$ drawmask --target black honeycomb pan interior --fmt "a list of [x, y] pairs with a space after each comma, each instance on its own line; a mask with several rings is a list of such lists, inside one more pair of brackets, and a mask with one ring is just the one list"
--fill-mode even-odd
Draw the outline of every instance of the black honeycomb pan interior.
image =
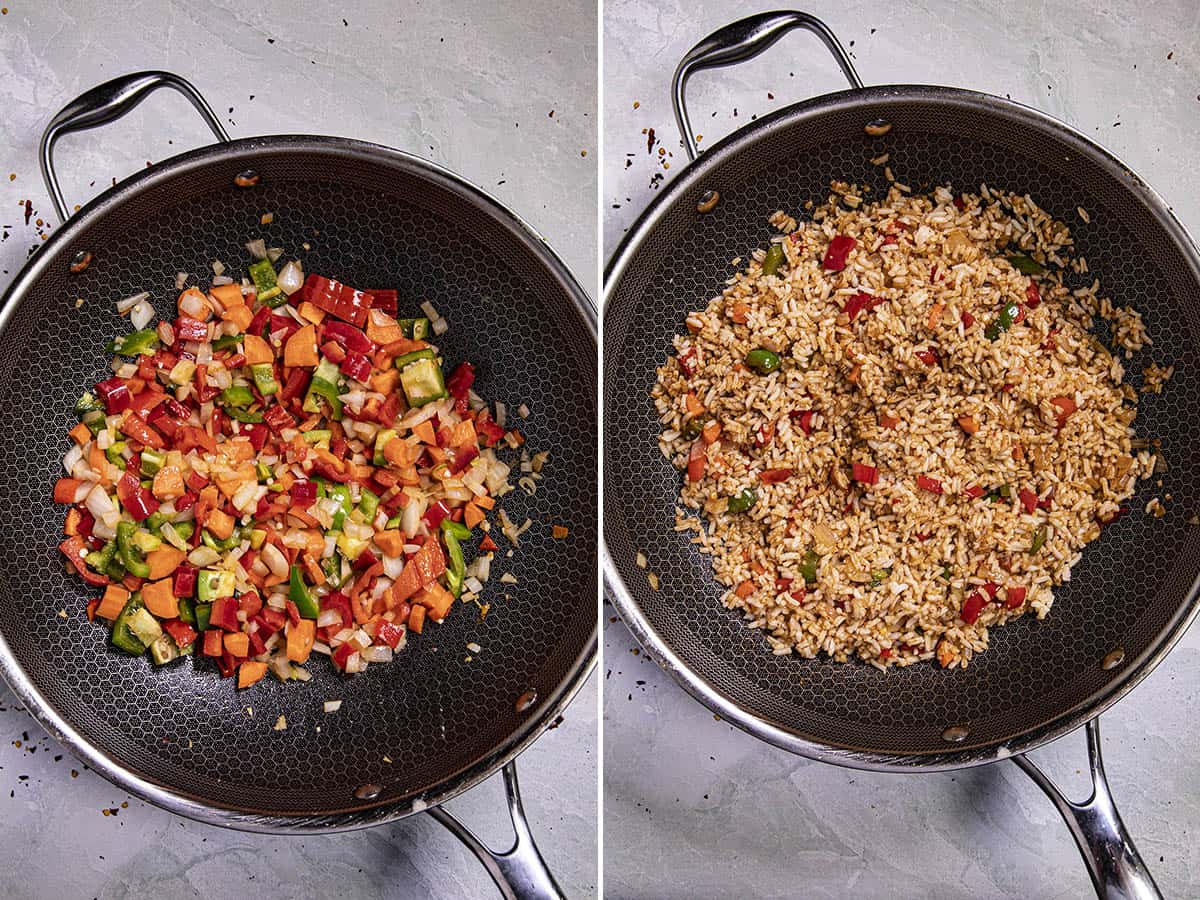
[[[834, 95], [784, 110], [705, 154], [642, 219], [654, 225], [614, 257], [604, 313], [605, 537], [612, 564], [640, 615], [695, 676], [753, 717], [801, 740], [837, 749], [899, 757], [947, 752], [942, 730], [961, 723], [971, 729], [962, 751], [997, 745], [1048, 727], [1091, 704], [1157, 642], [1189, 604], [1200, 563], [1199, 531], [1185, 522], [1200, 510], [1200, 301], [1195, 248], [1145, 201], [1149, 193], [1136, 177], [1084, 142], [1020, 113], [1016, 104], [949, 89], [891, 87]], [[1125, 365], [1135, 386], [1149, 361], [1177, 366], [1162, 396], [1143, 396], [1136, 425], [1139, 435], [1160, 438], [1169, 468], [1162, 485], [1142, 481], [1127, 516], [1089, 547], [1043, 623], [1029, 617], [991, 632], [991, 647], [964, 670], [942, 671], [932, 664], [882, 672], [864, 664], [772, 656], [761, 632], [742, 627], [739, 612], [723, 610], [708, 560], [671, 528], [680, 477], [657, 449], [658, 424], [648, 392], [688, 311], [704, 307], [734, 270], [729, 261], [765, 244], [772, 233], [766, 218], [778, 208], [803, 219], [805, 200], [823, 201], [831, 178], [870, 184], [873, 197], [888, 189], [882, 169], [868, 161], [887, 151], [896, 178], [920, 192], [945, 184], [976, 192], [981, 184], [1030, 194], [1043, 208], [1069, 223], [1092, 272], [1072, 285], [1100, 277], [1104, 294], [1141, 311], [1155, 344]], [[1141, 512], [1149, 497], [1169, 494], [1168, 515], [1159, 521]], [[895, 123], [886, 137], [868, 137], [862, 126], [880, 115]], [[707, 188], [722, 194], [715, 212], [701, 216], [694, 207]], [[654, 592], [634, 560], [642, 549], [662, 583]], [[1099, 662], [1116, 647], [1125, 650], [1126, 665], [1106, 672]], [[1084, 224], [1075, 208], [1085, 208], [1092, 224]]]
[[[25, 677], [85, 740], [144, 780], [209, 805], [272, 815], [332, 815], [419, 797], [502, 752], [517, 736], [530, 730], [582, 666], [594, 641], [596, 574], [596, 347], [593, 326], [563, 274], [547, 264], [545, 252], [506, 216], [416, 165], [358, 143], [352, 153], [315, 140], [272, 138], [189, 154], [187, 167], [166, 164], [143, 184], [85, 211], [88, 224], [71, 239], [44, 249], [55, 256], [19, 298], [0, 339], [0, 411], [11, 424], [0, 435], [0, 530], [0, 628]], [[377, 665], [355, 678], [340, 677], [327, 660], [313, 659], [309, 684], [281, 684], [270, 678], [241, 693], [206, 660], [156, 668], [109, 648], [105, 629], [82, 616], [91, 591], [65, 569], [57, 550], [64, 510], [50, 502], [78, 396], [105, 375], [104, 342], [130, 326], [115, 314], [114, 300], [147, 289], [160, 316], [174, 318], [175, 272], [197, 273], [205, 286], [216, 258], [240, 276], [249, 260], [243, 243], [259, 236], [303, 259], [305, 269], [358, 287], [397, 287], [402, 310], [416, 316], [420, 300], [431, 300], [452, 326], [438, 342], [450, 367], [465, 359], [476, 363], [480, 395], [532, 410], [523, 425], [530, 449], [551, 451], [545, 478], [534, 497], [516, 490], [502, 505], [518, 523], [528, 516], [535, 522], [510, 560], [499, 553], [492, 573], [513, 572], [519, 583], [486, 589], [492, 609], [482, 622], [475, 608], [458, 603], [444, 623], [412, 638], [391, 666]], [[66, 265], [78, 248], [96, 254], [86, 273], [71, 277]], [[254, 190], [236, 189], [232, 178], [250, 164], [263, 179]], [[370, 782], [383, 790], [369, 805], [354, 798], [353, 790]], [[543, 701], [521, 713], [514, 701], [532, 688]], [[568, 540], [551, 539], [551, 522], [570, 527]], [[325, 699], [344, 700], [337, 714], [323, 714]], [[272, 727], [284, 714], [287, 730]]]

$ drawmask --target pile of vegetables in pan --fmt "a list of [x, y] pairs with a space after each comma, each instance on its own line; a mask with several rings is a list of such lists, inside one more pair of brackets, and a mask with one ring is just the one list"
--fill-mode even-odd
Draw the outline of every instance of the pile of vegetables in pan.
[[88, 618], [109, 624], [113, 646], [161, 665], [191, 653], [212, 658], [224, 677], [236, 673], [239, 687], [250, 686], [270, 671], [281, 679], [309, 680], [304, 665], [313, 653], [328, 655], [338, 670], [355, 674], [403, 649], [409, 632], [420, 634], [429, 621], [441, 622], [460, 596], [476, 603], [496, 545], [487, 533], [497, 497], [509, 490], [509, 467], [495, 454], [497, 445], [520, 448], [522, 433], [505, 427], [502, 405], [493, 413], [472, 390], [476, 370], [465, 360], [449, 370], [431, 339], [448, 325], [427, 302], [422, 317], [398, 318], [396, 290], [358, 290], [287, 263], [278, 273], [271, 258], [260, 258], [240, 284], [219, 272], [208, 292], [189, 286], [178, 296], [178, 318], [152, 326], [154, 311], [144, 293], [118, 304], [137, 330], [110, 343], [114, 373], [80, 398], [55, 502], [69, 505], [61, 551], [80, 576], [100, 594], [87, 605]]

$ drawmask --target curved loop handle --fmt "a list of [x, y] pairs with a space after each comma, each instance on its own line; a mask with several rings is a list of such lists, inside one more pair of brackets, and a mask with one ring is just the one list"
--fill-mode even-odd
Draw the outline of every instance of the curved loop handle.
[[510, 817], [515, 833], [515, 842], [508, 851], [498, 852], [490, 848], [449, 812], [440, 807], [431, 808], [428, 813], [454, 834], [483, 864], [506, 900], [564, 900], [564, 896], [536, 846], [522, 805], [514, 762], [509, 762], [502, 770]]
[[1090, 771], [1093, 787], [1092, 795], [1085, 802], [1077, 803], [1067, 799], [1040, 769], [1025, 756], [1017, 756], [1012, 759], [1043, 791], [1054, 804], [1068, 825], [1086, 864], [1097, 894], [1103, 900], [1162, 900], [1162, 895], [1133, 843], [1112, 798], [1103, 767], [1098, 719], [1093, 719], [1086, 725]]
[[688, 79], [694, 71], [732, 65], [755, 57], [770, 47], [786, 33], [798, 28], [809, 30], [820, 38], [833, 56], [852, 87], [861, 89], [863, 85], [848, 55], [833, 32], [820, 20], [810, 14], [794, 11], [775, 11], [756, 14], [720, 28], [695, 45], [679, 63], [672, 80], [672, 101], [677, 125], [683, 138], [684, 146], [690, 160], [695, 160], [699, 152], [690, 123], [685, 100], [685, 90]]
[[227, 143], [230, 138], [207, 102], [191, 83], [180, 77], [166, 71], [147, 71], [122, 76], [90, 89], [62, 108], [49, 123], [42, 136], [39, 149], [39, 161], [43, 178], [60, 221], [65, 221], [69, 216], [53, 165], [52, 155], [55, 143], [61, 135], [97, 127], [115, 121], [131, 111], [157, 88], [169, 87], [183, 94], [203, 118], [220, 143]]

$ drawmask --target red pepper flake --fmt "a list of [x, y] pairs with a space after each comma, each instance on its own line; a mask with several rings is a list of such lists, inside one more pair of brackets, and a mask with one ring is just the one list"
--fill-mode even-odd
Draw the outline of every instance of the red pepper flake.
[[852, 463], [852, 479], [860, 483], [873, 485], [878, 483], [879, 473], [877, 467], [870, 465], [856, 463]]
[[811, 435], [813, 428], [813, 419], [815, 412], [814, 410], [806, 410], [802, 411], [793, 411], [788, 415], [792, 420], [797, 421], [800, 428], [806, 436]]
[[1062, 427], [1070, 416], [1079, 409], [1073, 397], [1063, 395], [1051, 398], [1050, 403], [1058, 409], [1055, 415], [1057, 421], [1058, 427]]
[[914, 354], [925, 366], [932, 367], [938, 365], [939, 359], [937, 353], [932, 349], [928, 348], [922, 351], [918, 351]]
[[882, 414], [878, 420], [879, 426], [886, 429], [895, 429], [900, 423], [900, 419], [896, 417], [885, 414]]
[[918, 475], [916, 481], [918, 487], [926, 491], [939, 495], [943, 493], [943, 487], [939, 480], [923, 475]]
[[915, 534], [915, 536], [919, 542], [923, 542], [927, 541], [931, 536], [932, 538], [932, 533], [924, 532], [920, 532]]
[[891, 648], [882, 648], [879, 653], [879, 657], [882, 661], [890, 658], [892, 654]]
[[695, 375], [695, 366], [696, 350], [694, 345], [677, 357], [677, 362], [681, 370], [686, 377], [690, 378]]
[[33, 212], [31, 200], [27, 199], [26, 198], [24, 206], [24, 221], [25, 225], [29, 225]]
[[857, 244], [857, 240], [849, 236], [839, 235], [832, 239], [824, 255], [822, 264], [824, 269], [830, 271], [841, 271], [845, 266], [850, 252]]
[[975, 591], [968, 597], [964, 603], [960, 613], [961, 619], [968, 624], [974, 624], [978, 619], [981, 612], [986, 604], [986, 599], [979, 591]]
[[962, 195], [954, 195], [953, 202], [956, 208], [960, 211], [965, 211], [965, 201]]
[[961, 320], [965, 330], [969, 330], [974, 325], [976, 320], [970, 313], [963, 311], [961, 314]]
[[1026, 311], [1024, 306], [1020, 304], [1017, 304], [1017, 313], [1013, 319], [1013, 324], [1019, 324], [1025, 320], [1026, 316]]
[[754, 442], [757, 447], [762, 448], [768, 446], [773, 440], [776, 429], [776, 424], [773, 420], [759, 427], [754, 438]]
[[1039, 499], [1035, 493], [1027, 489], [1021, 489], [1018, 493], [1019, 499], [1027, 513], [1031, 514], [1036, 510], [1039, 503]]
[[1031, 280], [1026, 289], [1026, 303], [1030, 309], [1036, 308], [1041, 302], [1041, 298], [1039, 289], [1036, 283]]
[[884, 300], [865, 293], [860, 292], [852, 296], [846, 303], [843, 311], [852, 323], [856, 316], [861, 312], [867, 312], [882, 304]]

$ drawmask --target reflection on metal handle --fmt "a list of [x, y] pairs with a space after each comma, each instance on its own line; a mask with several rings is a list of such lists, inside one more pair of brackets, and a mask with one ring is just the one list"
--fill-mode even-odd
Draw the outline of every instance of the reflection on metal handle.
[[509, 811], [515, 834], [515, 843], [506, 852], [496, 852], [479, 840], [472, 832], [445, 809], [438, 807], [428, 810], [430, 814], [453, 833], [485, 866], [506, 900], [563, 900], [564, 896], [536, 846], [523, 809], [514, 761], [508, 763], [502, 770]]
[[209, 105], [192, 84], [180, 77], [164, 71], [147, 71], [119, 77], [89, 90], [65, 106], [51, 121], [42, 136], [39, 152], [39, 158], [42, 175], [60, 221], [65, 221], [70, 216], [53, 167], [52, 155], [55, 143], [61, 135], [110, 123], [130, 112], [151, 93], [158, 88], [169, 87], [184, 95], [203, 118], [220, 143], [228, 142], [230, 138]]
[[676, 119], [690, 160], [695, 160], [699, 152], [690, 123], [685, 102], [685, 90], [688, 78], [694, 71], [731, 65], [753, 58], [772, 46], [784, 34], [794, 29], [803, 28], [816, 34], [830, 51], [853, 88], [862, 88], [863, 84], [856, 72], [847, 53], [831, 30], [820, 20], [808, 14], [795, 11], [775, 11], [753, 15], [719, 29], [698, 43], [684, 56], [674, 74], [672, 82], [672, 101]]
[[1132, 841], [1113, 801], [1103, 767], [1098, 719], [1092, 719], [1086, 727], [1090, 768], [1093, 790], [1091, 797], [1082, 803], [1069, 801], [1038, 767], [1025, 756], [1014, 756], [1014, 762], [1037, 783], [1054, 804], [1068, 825], [1087, 866], [1097, 894], [1103, 900], [1162, 900], [1162, 896]]

